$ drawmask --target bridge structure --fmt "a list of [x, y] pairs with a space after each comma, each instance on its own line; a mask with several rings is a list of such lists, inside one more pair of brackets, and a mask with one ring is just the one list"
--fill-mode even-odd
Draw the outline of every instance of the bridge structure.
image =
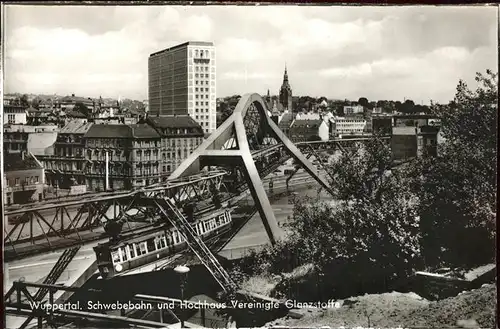
[[[331, 191], [329, 184], [307, 158], [324, 150], [341, 150], [365, 142], [371, 138], [341, 139], [334, 140], [294, 143], [280, 130], [268, 114], [267, 105], [259, 94], [247, 94], [242, 96], [232, 115], [189, 156], [171, 175], [167, 181], [130, 191], [106, 192], [43, 201], [20, 208], [9, 207], [3, 212], [8, 222], [4, 225], [5, 257], [6, 262], [58, 250], [64, 251], [42, 284], [50, 285], [55, 283], [81, 247], [102, 240], [108, 239], [113, 228], [119, 226], [119, 231], [139, 233], [158, 223], [167, 221], [184, 235], [190, 248], [200, 259], [224, 290], [234, 284], [212, 253], [195, 234], [185, 217], [190, 216], [184, 208], [187, 204], [197, 203], [197, 207], [191, 216], [195, 217], [213, 211], [218, 207], [231, 205], [232, 200], [249, 190], [271, 243], [278, 241], [282, 236], [262, 182], [264, 178], [290, 158], [295, 159], [296, 168], [302, 167], [327, 191]], [[41, 288], [34, 296], [34, 300], [42, 300], [48, 291]]]

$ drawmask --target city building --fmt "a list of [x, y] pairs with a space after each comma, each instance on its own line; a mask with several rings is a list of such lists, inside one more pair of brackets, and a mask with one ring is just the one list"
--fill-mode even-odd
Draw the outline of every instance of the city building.
[[402, 115], [393, 115], [393, 127], [404, 127], [408, 126], [417, 127], [425, 126], [433, 124], [434, 125], [440, 125], [440, 123], [435, 116], [422, 114], [406, 114]]
[[392, 115], [383, 115], [379, 114], [381, 115], [374, 115], [371, 117], [372, 125], [372, 130], [373, 134], [384, 136], [390, 136], [392, 133], [392, 124], [393, 120]]
[[364, 107], [360, 105], [355, 105], [357, 106], [345, 106], [343, 107], [344, 113], [344, 115], [348, 116], [351, 115], [363, 114], [364, 112]]
[[4, 106], [13, 105], [20, 105], [20, 100], [18, 96], [10, 95], [4, 95], [3, 98], [3, 102]]
[[306, 113], [302, 112], [300, 112], [296, 114], [295, 119], [298, 120], [320, 120], [321, 118], [321, 114], [319, 113], [310, 112]]
[[337, 116], [331, 120], [331, 125], [332, 123], [331, 131], [334, 136], [351, 135], [363, 135], [366, 131], [366, 120], [361, 117], [356, 117], [352, 116], [348, 117], [341, 117]]
[[22, 204], [33, 201], [41, 201], [44, 197], [44, 169], [41, 163], [32, 155], [25, 152], [17, 154], [4, 154], [4, 185], [3, 190], [6, 204]]
[[85, 171], [85, 167], [87, 163], [86, 157], [84, 136], [94, 123], [83, 122], [79, 120], [73, 120], [61, 128], [53, 145], [54, 150], [52, 155], [36, 155], [38, 159], [42, 162], [45, 168], [47, 185], [57, 188], [66, 189], [70, 189], [74, 186], [79, 186], [86, 185]]
[[294, 120], [289, 130], [290, 138], [294, 143], [298, 142], [313, 141], [317, 141], [321, 140], [325, 141], [329, 139], [329, 127], [328, 123], [321, 119], [315, 120]]
[[92, 98], [88, 98], [76, 96], [73, 93], [71, 96], [67, 96], [63, 97], [58, 101], [59, 105], [60, 108], [65, 110], [69, 109], [73, 109], [76, 104], [80, 103], [86, 106], [89, 110], [93, 110], [95, 106], [95, 102]]
[[282, 113], [278, 119], [278, 127], [288, 138], [290, 135], [290, 128], [294, 120], [294, 117], [292, 113], [284, 112], [286, 113]]
[[27, 124], [35, 126], [40, 125], [53, 124], [58, 122], [58, 118], [57, 117], [54, 113], [53, 109], [49, 108], [42, 108], [38, 109], [31, 107], [26, 110], [27, 112]]
[[194, 120], [189, 115], [182, 116], [158, 117], [148, 117], [145, 122], [155, 129], [161, 137], [161, 172], [162, 180], [164, 180], [203, 142], [204, 134], [203, 128]]
[[419, 127], [406, 126], [392, 127], [391, 147], [394, 160], [405, 160], [410, 158], [419, 157], [425, 152], [433, 156], [437, 156], [437, 150], [439, 127], [426, 125]]
[[120, 125], [94, 124], [84, 135], [87, 165], [85, 171], [88, 189], [95, 191], [102, 191], [108, 189], [116, 190], [129, 189], [141, 186], [145, 186], [159, 182], [161, 177], [160, 166], [160, 151], [161, 139], [159, 134], [151, 127], [145, 124]]
[[216, 130], [216, 50], [213, 42], [196, 42], [191, 41], [151, 54], [148, 60], [149, 116], [182, 115], [189, 115], [202, 127], [205, 133], [211, 133]]
[[290, 112], [294, 111], [293, 110], [293, 104], [292, 89], [289, 83], [286, 65], [285, 64], [285, 69], [284, 73], [283, 82], [279, 92], [279, 102], [283, 107], [284, 109], [289, 111]]
[[19, 153], [28, 151], [28, 141], [46, 140], [45, 136], [55, 139], [55, 137], [59, 128], [54, 125], [40, 125], [36, 126], [24, 125], [6, 125], [3, 129], [3, 148], [5, 153]]
[[8, 125], [19, 124], [27, 124], [27, 113], [26, 109], [21, 106], [17, 105], [5, 105], [4, 103], [4, 124], [10, 124]]

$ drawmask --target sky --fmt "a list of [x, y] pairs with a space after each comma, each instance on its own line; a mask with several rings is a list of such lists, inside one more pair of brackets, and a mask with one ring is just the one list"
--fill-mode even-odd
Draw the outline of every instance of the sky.
[[428, 104], [430, 100], [445, 103], [452, 99], [459, 79], [474, 83], [475, 72], [498, 69], [498, 7], [465, 7], [409, 6], [405, 7], [339, 6], [63, 6], [5, 5], [5, 92], [69, 95], [73, 93], [80, 96], [122, 98], [146, 100], [148, 91], [147, 67], [149, 54], [187, 41], [214, 41], [217, 54], [217, 97], [255, 92], [264, 95], [269, 88], [272, 95], [278, 94], [286, 62], [293, 95], [356, 100], [361, 97], [376, 100], [384, 99], [397, 100], [411, 99], [418, 103]]

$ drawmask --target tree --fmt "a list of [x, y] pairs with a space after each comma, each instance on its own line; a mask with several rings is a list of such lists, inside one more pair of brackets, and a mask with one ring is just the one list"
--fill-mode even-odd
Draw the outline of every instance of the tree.
[[390, 148], [379, 139], [375, 137], [365, 144], [358, 145], [358, 147], [353, 149], [348, 149], [334, 162], [329, 165], [328, 170], [330, 181], [330, 185], [334, 187], [334, 198], [347, 201], [353, 199], [361, 200], [374, 197], [378, 188], [378, 184], [382, 183], [384, 174], [392, 166], [392, 154]]
[[[335, 198], [339, 201], [334, 205], [321, 202], [311, 203], [304, 200], [296, 202], [293, 216], [285, 226], [289, 233], [288, 239], [255, 255], [252, 259], [257, 269], [270, 273], [279, 273], [305, 263], [315, 264], [320, 277], [328, 274], [328, 280], [322, 281], [320, 291], [329, 291], [337, 297], [368, 292], [383, 291], [396, 279], [409, 275], [415, 267], [420, 267], [419, 230], [416, 198], [411, 188], [411, 180], [407, 180], [403, 172], [387, 170], [391, 163], [390, 150], [376, 138], [364, 146], [360, 146], [343, 154], [331, 165], [327, 165], [327, 171], [330, 175], [330, 185], [334, 188]], [[333, 296], [322, 296], [328, 298]]]
[[438, 157], [424, 157], [417, 162], [415, 170], [422, 178], [417, 187], [420, 200], [421, 226], [423, 237], [422, 245], [427, 265], [470, 266], [482, 264], [493, 260], [495, 253], [494, 239], [496, 211], [496, 171], [497, 93], [498, 89], [497, 75], [488, 70], [487, 75], [477, 74], [478, 88], [474, 91], [470, 90], [464, 81], [459, 82], [454, 100], [446, 107], [434, 106], [433, 112], [441, 118], [441, 130], [445, 141], [438, 149]]
[[40, 108], [40, 103], [41, 105], [42, 101], [41, 99], [37, 97], [32, 100], [31, 105], [33, 108], [38, 109]]
[[367, 98], [363, 97], [361, 97], [360, 99], [359, 97], [358, 104], [364, 107], [367, 107], [369, 103]]
[[24, 108], [28, 108], [29, 106], [28, 96], [27, 94], [23, 94], [20, 98], [20, 106], [22, 106]]
[[414, 109], [415, 105], [413, 101], [411, 100], [406, 100], [401, 106], [401, 111], [406, 114], [414, 113]]
[[394, 107], [396, 111], [401, 112], [402, 110], [402, 103], [399, 101], [397, 101], [394, 103]]
[[73, 110], [81, 113], [88, 117], [91, 113], [91, 112], [88, 107], [84, 104], [80, 102], [76, 102], [74, 107]]

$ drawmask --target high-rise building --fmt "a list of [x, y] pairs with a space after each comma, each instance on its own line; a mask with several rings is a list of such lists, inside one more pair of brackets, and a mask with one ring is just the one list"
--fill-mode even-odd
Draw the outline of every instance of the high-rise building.
[[205, 133], [212, 133], [216, 128], [216, 53], [214, 44], [210, 42], [194, 42], [190, 41], [155, 53], [150, 55], [148, 64], [149, 92], [149, 116], [190, 115], [195, 121], [199, 123]]

